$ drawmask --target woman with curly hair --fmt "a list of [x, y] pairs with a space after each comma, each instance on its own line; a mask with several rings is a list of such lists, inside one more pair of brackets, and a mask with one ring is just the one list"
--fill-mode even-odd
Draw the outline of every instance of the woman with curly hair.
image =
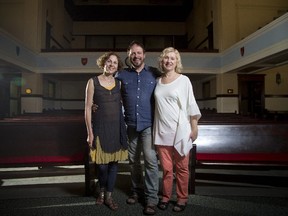
[[[96, 205], [106, 204], [111, 210], [118, 210], [118, 205], [112, 198], [112, 193], [115, 185], [118, 169], [118, 161], [128, 159], [126, 129], [123, 117], [122, 108], [120, 89], [120, 82], [114, 79], [114, 74], [121, 69], [123, 64], [117, 54], [113, 52], [109, 52], [104, 54], [97, 59], [97, 64], [103, 72], [102, 74], [89, 79], [87, 83], [85, 97], [85, 119], [88, 137], [87, 136], [87, 141], [90, 148], [90, 154], [92, 162], [96, 163], [98, 177], [98, 181], [100, 188], [100, 193], [96, 200]], [[92, 108], [93, 104], [97, 104], [97, 109]]]

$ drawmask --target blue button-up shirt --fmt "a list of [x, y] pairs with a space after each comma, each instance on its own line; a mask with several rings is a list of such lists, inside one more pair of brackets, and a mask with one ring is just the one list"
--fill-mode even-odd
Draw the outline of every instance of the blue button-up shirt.
[[142, 71], [139, 73], [132, 68], [127, 68], [121, 71], [116, 74], [116, 78], [121, 81], [121, 91], [124, 109], [125, 121], [128, 126], [136, 127], [136, 131], [140, 131], [152, 126], [154, 113], [154, 91], [156, 84], [157, 73], [157, 69], [145, 65]]

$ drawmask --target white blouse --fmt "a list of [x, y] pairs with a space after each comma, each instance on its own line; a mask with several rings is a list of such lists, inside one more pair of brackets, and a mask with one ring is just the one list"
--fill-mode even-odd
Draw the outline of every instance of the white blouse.
[[158, 79], [154, 94], [155, 98], [155, 110], [153, 135], [154, 135], [154, 145], [174, 146], [178, 151], [182, 155], [186, 155], [192, 147], [192, 141], [190, 138], [191, 129], [190, 120], [189, 116], [196, 116], [199, 120], [201, 116], [199, 108], [197, 104], [194, 96], [192, 84], [187, 76], [181, 74], [177, 79], [170, 83], [164, 85], [161, 81], [161, 78]]

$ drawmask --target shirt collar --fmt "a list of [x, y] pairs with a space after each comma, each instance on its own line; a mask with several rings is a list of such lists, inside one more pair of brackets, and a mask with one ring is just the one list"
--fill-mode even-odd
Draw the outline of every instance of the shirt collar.
[[[149, 70], [149, 66], [144, 63], [144, 68], [142, 70], [148, 71]], [[133, 71], [136, 72], [136, 71], [133, 67], [129, 67], [129, 71]]]

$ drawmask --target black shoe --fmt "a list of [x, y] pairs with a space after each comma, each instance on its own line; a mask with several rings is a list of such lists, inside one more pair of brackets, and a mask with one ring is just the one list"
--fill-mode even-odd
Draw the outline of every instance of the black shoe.
[[156, 205], [152, 204], [147, 204], [144, 209], [143, 212], [145, 215], [152, 215], [156, 214], [156, 207], [157, 209]]
[[162, 210], [166, 210], [168, 207], [169, 203], [168, 202], [164, 202], [160, 201], [157, 206], [158, 206], [158, 208]]
[[139, 198], [137, 194], [132, 194], [126, 201], [126, 203], [132, 205], [138, 202], [138, 198]]
[[173, 211], [176, 212], [181, 212], [185, 210], [187, 204], [178, 204], [178, 203], [173, 207]]

